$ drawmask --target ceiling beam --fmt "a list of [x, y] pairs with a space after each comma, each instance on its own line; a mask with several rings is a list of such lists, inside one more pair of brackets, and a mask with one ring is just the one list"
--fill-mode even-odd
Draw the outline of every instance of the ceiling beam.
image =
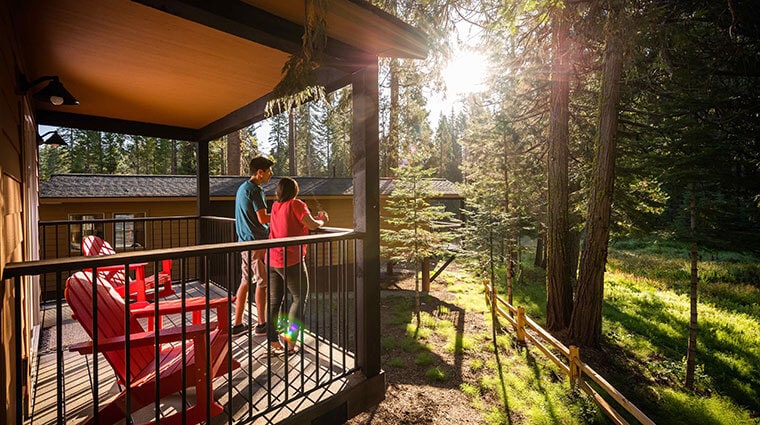
[[[304, 32], [303, 26], [237, 0], [133, 0], [133, 1], [190, 21], [263, 45], [294, 55], [302, 51], [302, 36]], [[375, 61], [375, 56], [340, 41], [328, 37], [323, 56], [322, 65], [353, 71]]]
[[155, 137], [175, 140], [198, 141], [197, 131], [190, 128], [163, 125], [109, 118], [46, 110], [37, 110], [37, 120], [38, 124], [61, 127], [81, 129], [151, 137]]

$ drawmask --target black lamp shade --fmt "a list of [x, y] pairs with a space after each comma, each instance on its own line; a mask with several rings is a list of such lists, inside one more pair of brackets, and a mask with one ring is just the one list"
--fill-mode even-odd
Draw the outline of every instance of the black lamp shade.
[[57, 106], [64, 105], [78, 105], [79, 101], [69, 92], [65, 88], [56, 76], [48, 85], [33, 95], [33, 98], [39, 101], [50, 103]]
[[40, 145], [64, 146], [67, 146], [67, 144], [63, 138], [55, 131], [52, 131], [45, 134], [46, 137], [49, 134], [53, 134], [45, 140], [43, 136], [37, 135], [37, 144]]

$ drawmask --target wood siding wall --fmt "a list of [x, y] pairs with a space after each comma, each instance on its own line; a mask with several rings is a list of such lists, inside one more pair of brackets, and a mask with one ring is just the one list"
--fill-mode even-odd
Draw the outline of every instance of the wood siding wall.
[[[0, 236], [0, 275], [6, 263], [23, 260], [23, 184], [24, 180], [22, 162], [23, 142], [21, 137], [22, 107], [21, 99], [16, 93], [16, 74], [21, 67], [15, 32], [13, 26], [9, 2], [4, 2], [0, 9], [0, 100]], [[28, 400], [28, 341], [26, 337], [22, 342], [23, 359], [17, 359], [15, 352], [16, 337], [14, 327], [17, 322], [22, 322], [22, 335], [29, 334], [24, 313], [15, 311], [14, 297], [22, 295], [13, 292], [13, 281], [4, 281], [0, 297], [0, 415], [6, 423], [14, 423], [16, 419], [16, 406], [23, 402], [25, 407]], [[27, 400], [16, 400], [15, 390], [18, 384], [15, 373], [20, 369]]]

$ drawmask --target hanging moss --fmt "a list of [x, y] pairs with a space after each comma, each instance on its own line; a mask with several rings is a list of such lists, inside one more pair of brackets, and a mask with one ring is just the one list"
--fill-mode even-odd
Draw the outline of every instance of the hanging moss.
[[326, 17], [328, 4], [328, 0], [305, 0], [305, 10], [304, 33], [302, 40], [302, 51], [291, 56], [282, 69], [283, 78], [273, 90], [273, 99], [267, 102], [264, 113], [268, 116], [297, 107], [311, 100], [321, 100], [325, 98], [325, 88], [317, 84], [316, 71], [322, 58], [322, 54], [327, 42]]

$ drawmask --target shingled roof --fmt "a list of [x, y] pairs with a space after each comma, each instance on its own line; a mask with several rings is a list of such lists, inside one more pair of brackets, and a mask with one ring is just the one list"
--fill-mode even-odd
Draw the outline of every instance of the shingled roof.
[[[154, 197], [197, 197], [196, 175], [111, 175], [89, 174], [56, 174], [40, 185], [40, 198], [131, 198]], [[301, 196], [353, 196], [353, 186], [351, 177], [297, 177]], [[210, 176], [210, 197], [234, 197], [238, 187], [249, 177], [243, 176]], [[455, 184], [445, 179], [431, 179], [433, 190], [448, 198], [462, 198]], [[393, 179], [380, 178], [380, 195], [389, 195], [393, 189]], [[263, 187], [268, 195], [274, 195], [274, 189], [280, 177], [274, 177]]]

